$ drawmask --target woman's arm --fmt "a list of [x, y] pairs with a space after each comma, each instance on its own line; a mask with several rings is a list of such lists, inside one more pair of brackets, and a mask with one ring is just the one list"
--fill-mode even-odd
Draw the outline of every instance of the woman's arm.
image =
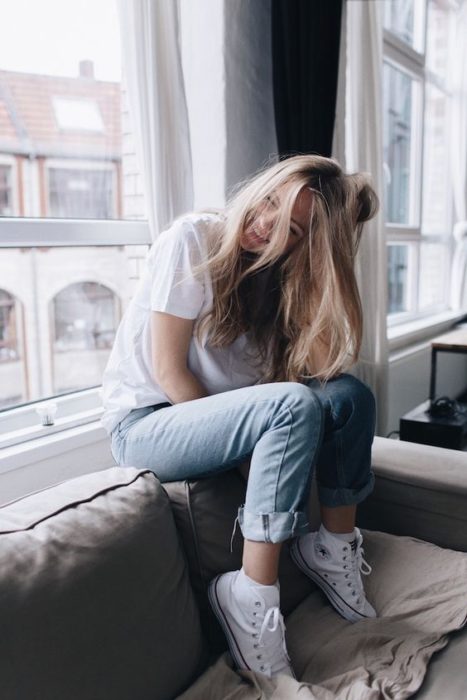
[[205, 388], [187, 367], [187, 358], [190, 341], [193, 333], [194, 320], [181, 318], [167, 313], [151, 311], [151, 339], [152, 367], [155, 378], [172, 403], [179, 403], [207, 396], [208, 394]]

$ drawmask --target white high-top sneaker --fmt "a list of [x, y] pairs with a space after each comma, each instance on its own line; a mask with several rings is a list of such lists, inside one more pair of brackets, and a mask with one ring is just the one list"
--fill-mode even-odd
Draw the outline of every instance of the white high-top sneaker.
[[363, 539], [359, 529], [355, 527], [353, 541], [349, 542], [334, 536], [322, 527], [316, 532], [311, 532], [297, 538], [290, 548], [291, 557], [300, 569], [322, 589], [334, 607], [343, 617], [352, 622], [376, 617], [377, 613], [367, 600], [363, 586], [361, 574], [367, 575], [371, 572], [371, 568], [363, 557], [364, 551], [362, 545]]
[[255, 671], [271, 677], [281, 673], [295, 678], [286, 649], [285, 640], [285, 627], [279, 607], [279, 585], [263, 586], [255, 583], [245, 575], [242, 569], [217, 576], [209, 585], [208, 594], [211, 605], [226, 635], [231, 653], [238, 668]]

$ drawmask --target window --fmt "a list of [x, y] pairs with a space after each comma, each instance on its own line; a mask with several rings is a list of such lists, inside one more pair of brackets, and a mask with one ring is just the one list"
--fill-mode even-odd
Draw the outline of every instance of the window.
[[21, 401], [27, 393], [26, 374], [22, 354], [22, 335], [23, 331], [22, 314], [22, 307], [20, 301], [9, 292], [0, 288], [0, 408], [10, 406]]
[[108, 288], [95, 282], [83, 282], [70, 285], [56, 295], [53, 300], [54, 330], [54, 352], [67, 352], [73, 350], [85, 350], [108, 349], [112, 347], [119, 315], [118, 310], [117, 296]]
[[85, 131], [105, 132], [105, 127], [99, 107], [96, 101], [92, 100], [80, 99], [82, 100], [56, 97], [52, 97], [52, 101], [54, 109], [55, 118], [59, 128], [64, 130], [69, 129]]
[[49, 213], [51, 217], [67, 218], [109, 219], [114, 218], [117, 204], [115, 197], [115, 179], [113, 169], [75, 169], [71, 166], [67, 168], [50, 167], [48, 171], [49, 195]]
[[117, 326], [121, 316], [120, 298], [107, 287], [96, 282], [88, 281], [70, 285], [55, 295], [52, 302], [53, 328], [53, 391], [57, 394], [100, 384], [103, 371], [113, 344]]
[[385, 216], [388, 247], [388, 274], [389, 324], [392, 325], [449, 309], [448, 283], [452, 252], [452, 189], [450, 181], [449, 148], [448, 142], [451, 100], [448, 79], [449, 51], [457, 4], [441, 0], [394, 0], [384, 5], [383, 125], [384, 133]]
[[[118, 323], [134, 291], [147, 255], [149, 237], [141, 178], [137, 165], [125, 91], [121, 78], [120, 33], [116, 0], [82, 0], [74, 5], [55, 0], [32, 3], [28, 0], [16, 0], [8, 5], [7, 18], [0, 26], [0, 279], [6, 290], [0, 296], [0, 410], [0, 428], [0, 433], [37, 423], [33, 402], [70, 392], [86, 391], [99, 385]], [[10, 426], [11, 407], [20, 412], [31, 404], [31, 422], [21, 413], [21, 425]], [[75, 404], [82, 406], [78, 392]], [[100, 404], [96, 390], [95, 407]]]
[[391, 0], [384, 3], [384, 26], [391, 31], [391, 33], [403, 42], [417, 51], [422, 51], [424, 42], [424, 0]]
[[[25, 301], [24, 307], [29, 315], [23, 327], [21, 306], [10, 291], [0, 290], [0, 356], [4, 361], [0, 363], [0, 407], [18, 405], [100, 385], [118, 324], [135, 291], [148, 249], [147, 245], [77, 245], [71, 246], [0, 248], [0, 266], [8, 280], [9, 287], [19, 288]], [[21, 339], [24, 335], [25, 354], [21, 352]], [[100, 231], [90, 231], [95, 241]], [[121, 236], [125, 240], [128, 236], [128, 231]], [[30, 228], [35, 222], [28, 222]]]
[[16, 318], [16, 306], [14, 297], [4, 290], [0, 289], [0, 363], [11, 362], [19, 359], [18, 336]]
[[13, 209], [13, 200], [12, 177], [12, 167], [7, 165], [0, 164], [0, 216], [12, 216], [14, 212]]
[[386, 100], [383, 147], [386, 179], [385, 200], [386, 209], [385, 214], [386, 222], [398, 224], [412, 224], [414, 220], [415, 184], [414, 172], [412, 168], [412, 157], [415, 145], [415, 136], [412, 131], [414, 121], [412, 116], [417, 92], [420, 86], [408, 73], [389, 63], [385, 63], [383, 70], [383, 89]]

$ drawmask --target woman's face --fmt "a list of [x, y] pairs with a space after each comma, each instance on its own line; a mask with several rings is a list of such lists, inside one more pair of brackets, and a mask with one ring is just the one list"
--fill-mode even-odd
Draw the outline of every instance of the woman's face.
[[[243, 250], [259, 253], [264, 249], [269, 241], [273, 227], [280, 212], [281, 202], [285, 192], [284, 186], [275, 191], [257, 210], [251, 221], [245, 226], [240, 239], [240, 244]], [[305, 186], [299, 193], [292, 210], [291, 223], [284, 253], [289, 253], [295, 246], [308, 232], [313, 193]]]

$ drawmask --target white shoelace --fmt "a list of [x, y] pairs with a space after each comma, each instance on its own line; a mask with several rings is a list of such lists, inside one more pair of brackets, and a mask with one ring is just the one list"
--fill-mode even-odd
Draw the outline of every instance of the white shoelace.
[[237, 525], [239, 523], [239, 519], [238, 515], [235, 519], [234, 524], [230, 542], [230, 553], [234, 552], [233, 551], [233, 541], [235, 536]]
[[359, 574], [368, 575], [372, 572], [372, 568], [364, 558], [364, 550], [362, 546], [362, 540], [361, 536], [357, 538], [355, 555], [351, 560], [352, 572], [354, 575], [353, 580], [354, 586], [356, 583], [356, 590], [354, 589], [353, 595], [358, 595], [357, 604], [360, 602], [360, 597], [364, 592], [363, 582]]
[[[285, 625], [279, 607], [275, 606], [268, 609], [264, 617], [259, 636], [258, 641], [259, 644], [263, 645], [263, 636], [266, 631], [275, 632], [280, 626], [281, 630], [281, 643], [283, 651], [287, 660], [290, 661], [287, 650], [285, 640]], [[272, 626], [268, 625], [272, 619]]]
[[[281, 617], [279, 607], [275, 606], [268, 609], [264, 617], [259, 636], [259, 643], [262, 643], [263, 634], [264, 634], [266, 630], [272, 632], [276, 631], [280, 623], [282, 623], [282, 627], [284, 627]], [[272, 617], [272, 625], [270, 628], [268, 625]]]
[[362, 546], [362, 541], [361, 539], [357, 541], [357, 547], [355, 555], [355, 559], [356, 569], [364, 575], [368, 575], [372, 572], [372, 568], [364, 558], [363, 553], [364, 555], [364, 550]]

